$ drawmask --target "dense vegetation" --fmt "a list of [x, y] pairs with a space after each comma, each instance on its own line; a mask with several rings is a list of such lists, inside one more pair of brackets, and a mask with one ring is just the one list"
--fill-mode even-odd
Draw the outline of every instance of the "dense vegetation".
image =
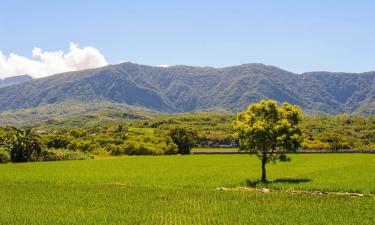
[[[57, 138], [49, 136], [45, 136], [43, 137], [36, 134], [30, 129], [22, 130], [11, 127], [0, 129], [0, 163], [15, 162], [25, 162], [48, 161], [64, 160], [85, 159], [89, 158], [82, 149], [68, 149], [68, 143], [71, 144], [75, 142], [69, 142], [67, 137], [60, 136]], [[76, 130], [71, 130], [72, 138], [76, 137], [78, 136], [74, 136]]]
[[[244, 187], [259, 177], [259, 162], [255, 156], [241, 155], [203, 155], [156, 157], [126, 157], [107, 160], [101, 159], [97, 160], [31, 163], [0, 165], [0, 224], [7, 224], [359, 224], [374, 224], [375, 198], [368, 195], [375, 193], [375, 173], [374, 154], [310, 154], [308, 155], [291, 155], [292, 159], [289, 164], [269, 165], [269, 180], [280, 180], [268, 183], [268, 188], [286, 190], [311, 190], [351, 192], [363, 193], [365, 197], [325, 196], [274, 192], [262, 193], [237, 189], [237, 187]], [[234, 188], [227, 190], [215, 190], [219, 187]]]
[[296, 74], [271, 66], [260, 64], [252, 64], [223, 68], [176, 66], [165, 68], [147, 66], [128, 63], [124, 63], [96, 69], [65, 73], [12, 86], [0, 88], [0, 111], [29, 108], [50, 104], [60, 104], [66, 102], [77, 102], [86, 103], [106, 101], [144, 107], [162, 112], [185, 112], [197, 110], [221, 110], [229, 112], [237, 112], [244, 109], [249, 103], [257, 102], [263, 99], [274, 99], [280, 102], [286, 101], [301, 106], [305, 112], [334, 114], [359, 112], [365, 114], [373, 114], [375, 110], [375, 94], [373, 86], [375, 81], [375, 73], [371, 72], [359, 74], [349, 73], [336, 73], [320, 72]]
[[[37, 123], [27, 132], [28, 128], [16, 129], [9, 127], [3, 127], [0, 131], [0, 156], [4, 155], [5, 159], [12, 154], [12, 149], [9, 144], [10, 137], [14, 137], [14, 135], [29, 132], [40, 144], [42, 151], [39, 160], [83, 159], [93, 156], [124, 155], [155, 155], [178, 154], [178, 146], [173, 142], [170, 131], [176, 127], [189, 128], [197, 137], [191, 147], [195, 144], [199, 147], [239, 147], [238, 139], [234, 135], [232, 124], [235, 117], [230, 115], [207, 113], [191, 113], [168, 115], [143, 113], [107, 112], [107, 115], [112, 115], [111, 119], [103, 123], [101, 114], [97, 117], [88, 116], [89, 120], [69, 117], [64, 120], [53, 123]], [[367, 150], [375, 150], [375, 116], [347, 115], [343, 114], [335, 116], [305, 116], [300, 125], [303, 135], [303, 139], [301, 149], [346, 149]], [[34, 158], [29, 161], [36, 161]]]

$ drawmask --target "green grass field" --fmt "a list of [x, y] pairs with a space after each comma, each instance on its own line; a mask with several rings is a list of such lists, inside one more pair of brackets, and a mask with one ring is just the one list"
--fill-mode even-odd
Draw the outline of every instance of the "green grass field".
[[180, 156], [144, 156], [78, 161], [48, 162], [0, 165], [0, 224], [375, 224], [375, 197], [369, 195], [375, 194], [375, 154], [310, 154], [308, 155], [292, 155], [292, 162], [268, 166], [269, 179], [287, 179], [292, 182], [271, 182], [268, 187], [274, 189], [293, 190], [312, 190], [354, 192], [364, 193], [365, 197], [331, 196], [323, 196], [274, 192], [268, 193], [234, 190], [222, 191], [214, 190], [218, 187], [235, 187], [244, 186], [258, 179], [260, 175], [260, 165], [256, 156], [244, 155], [202, 155]]

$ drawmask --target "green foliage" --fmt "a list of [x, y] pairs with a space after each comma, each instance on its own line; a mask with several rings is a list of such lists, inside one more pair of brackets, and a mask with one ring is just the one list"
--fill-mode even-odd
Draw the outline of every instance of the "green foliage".
[[118, 133], [127, 132], [128, 130], [126, 127], [125, 128], [123, 124], [119, 124], [115, 132]]
[[63, 149], [67, 149], [69, 144], [70, 144], [70, 138], [67, 136], [69, 135], [49, 134], [44, 137], [46, 140], [46, 145], [48, 148]]
[[171, 138], [167, 138], [165, 144], [164, 144], [160, 146], [163, 150], [166, 155], [173, 155], [178, 153], [178, 147], [173, 141]]
[[366, 150], [375, 149], [373, 145], [375, 142], [375, 116], [350, 115], [342, 114], [335, 116], [322, 116], [308, 117], [304, 119], [301, 126], [304, 134], [304, 140], [302, 144], [302, 148], [307, 149], [347, 149]]
[[262, 181], [267, 182], [266, 177], [265, 164], [269, 162], [275, 162], [278, 160], [287, 161], [286, 153], [290, 151], [296, 151], [300, 146], [302, 139], [302, 134], [298, 125], [302, 118], [302, 112], [299, 107], [288, 103], [283, 103], [282, 107], [278, 107], [277, 102], [273, 100], [263, 100], [259, 103], [249, 105], [247, 111], [238, 113], [237, 117], [233, 124], [239, 139], [241, 149], [256, 154], [262, 162]]
[[76, 138], [71, 141], [67, 147], [71, 150], [76, 151], [86, 152], [86, 153], [91, 151], [94, 150], [95, 146], [93, 143], [93, 141], [89, 139], [82, 139]]
[[42, 150], [42, 145], [39, 139], [39, 136], [35, 135], [30, 129], [24, 131], [14, 128], [8, 128], [9, 133], [7, 138], [5, 141], [5, 147], [9, 150], [12, 163], [13, 162], [23, 162], [38, 161]]
[[86, 131], [81, 129], [74, 129], [70, 130], [70, 135], [74, 138], [80, 138], [86, 136]]
[[180, 154], [190, 154], [192, 148], [196, 146], [197, 137], [197, 133], [191, 129], [184, 127], [178, 127], [178, 126], [173, 128], [169, 131], [169, 135], [172, 141], [177, 145], [179, 155]]
[[160, 145], [154, 146], [156, 145], [142, 143], [132, 142], [128, 142], [122, 145], [110, 145], [106, 148], [110, 150], [111, 154], [116, 156], [123, 155], [159, 155], [170, 154], [168, 149], [166, 145]]
[[73, 151], [65, 149], [46, 149], [42, 151], [40, 161], [53, 161], [72, 160], [86, 160], [92, 158], [87, 155], [83, 153], [75, 151]]
[[[168, 132], [175, 127], [184, 127], [195, 131], [196, 135], [195, 143], [198, 147], [213, 148], [239, 148], [239, 139], [234, 135], [235, 131], [231, 124], [235, 117], [231, 115], [201, 112], [197, 113], [167, 114], [147, 114], [143, 112], [125, 112], [108, 110], [104, 113], [96, 112], [96, 116], [86, 122], [68, 117], [56, 124], [45, 125], [41, 122], [31, 125], [33, 134], [38, 134], [38, 139], [43, 149], [67, 149], [74, 151], [96, 156], [121, 155], [133, 155], [146, 154], [155, 155], [178, 154], [177, 146], [172, 140]], [[344, 148], [360, 150], [366, 150], [375, 149], [375, 116], [345, 115], [333, 116], [305, 116], [300, 125], [303, 135], [302, 149], [339, 149]], [[0, 145], [9, 148], [8, 141], [15, 131], [10, 128], [0, 128]], [[125, 116], [124, 119], [113, 121], [107, 123], [108, 116], [103, 117], [104, 114], [114, 116]]]
[[10, 154], [4, 147], [0, 147], [0, 164], [6, 163], [10, 162]]

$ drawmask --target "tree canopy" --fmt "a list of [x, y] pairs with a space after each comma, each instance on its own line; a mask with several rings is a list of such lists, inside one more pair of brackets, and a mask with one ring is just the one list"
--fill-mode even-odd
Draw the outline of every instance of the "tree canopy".
[[261, 102], [249, 105], [246, 111], [238, 113], [233, 125], [237, 133], [239, 140], [241, 150], [248, 151], [257, 155], [260, 159], [262, 163], [262, 176], [261, 181], [266, 182], [267, 181], [265, 165], [270, 162], [276, 162], [277, 160], [288, 161], [287, 152], [295, 151], [299, 148], [302, 141], [302, 134], [298, 125], [302, 118], [302, 112], [301, 107], [284, 102], [280, 108], [275, 100], [262, 100]]
[[196, 146], [197, 136], [196, 132], [191, 129], [183, 127], [179, 127], [177, 126], [170, 130], [169, 134], [173, 142], [177, 145], [179, 155], [180, 154], [190, 154], [191, 148], [195, 147]]

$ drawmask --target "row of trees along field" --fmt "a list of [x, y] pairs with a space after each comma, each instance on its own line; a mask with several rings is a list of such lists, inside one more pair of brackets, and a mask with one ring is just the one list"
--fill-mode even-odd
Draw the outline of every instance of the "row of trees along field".
[[[314, 116], [304, 115], [299, 125], [302, 132], [302, 138], [301, 149], [327, 149], [331, 150], [340, 149], [371, 150], [375, 150], [375, 116], [353, 115], [342, 114], [334, 116], [326, 115], [322, 115]], [[198, 139], [197, 143], [199, 147], [239, 147], [238, 138], [234, 137], [235, 130], [232, 125], [235, 116], [229, 115], [224, 115], [208, 113], [197, 113], [195, 114], [185, 114], [164, 116], [151, 120], [140, 121], [136, 123], [138, 127], [165, 129], [176, 125], [189, 127], [197, 131]]]
[[158, 155], [181, 154], [190, 154], [190, 149], [196, 146], [197, 138], [196, 132], [189, 128], [176, 126], [164, 133], [153, 132], [153, 129], [124, 128], [122, 124], [117, 126], [109, 126], [105, 129], [99, 128], [95, 134], [93, 130], [71, 129], [45, 134], [39, 134], [29, 129], [23, 130], [12, 127], [0, 128], [0, 163], [15, 162], [55, 161], [60, 160], [75, 160], [88, 159], [94, 156], [123, 155]]
[[[95, 156], [144, 155], [189, 154], [192, 147], [240, 147], [239, 137], [234, 134], [239, 131], [232, 123], [237, 120], [235, 116], [209, 113], [188, 113], [190, 114], [158, 115], [146, 119], [142, 118], [118, 124], [113, 124], [90, 126], [85, 126], [81, 128], [56, 126], [47, 128], [43, 127], [35, 127], [26, 130], [9, 127], [0, 128], [0, 153], [2, 162], [12, 161], [17, 162], [52, 160], [85, 159]], [[375, 116], [347, 115], [325, 116], [305, 116], [301, 121], [298, 126], [302, 134], [299, 149], [345, 149], [368, 150], [375, 149]]]

